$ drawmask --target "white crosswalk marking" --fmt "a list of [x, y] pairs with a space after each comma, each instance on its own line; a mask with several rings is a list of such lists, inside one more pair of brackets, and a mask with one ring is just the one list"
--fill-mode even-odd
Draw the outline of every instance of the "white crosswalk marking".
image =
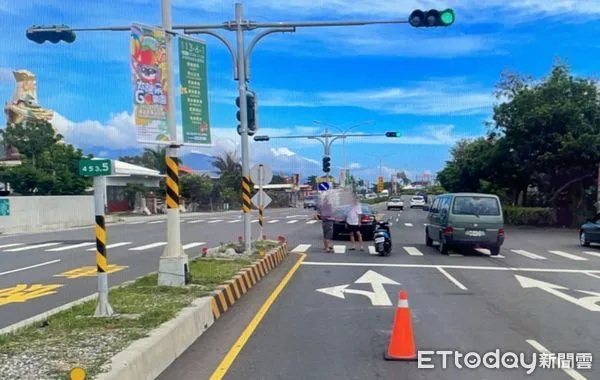
[[286, 223], [288, 224], [293, 224], [298, 222], [298, 220], [291, 220]]
[[252, 220], [251, 223], [255, 223], [259, 222], [258, 218], [257, 220]]
[[145, 250], [153, 248], [162, 246], [167, 244], [167, 242], [155, 242], [157, 243], [153, 243], [137, 247], [131, 248], [128, 250], [133, 251], [138, 251]]
[[334, 245], [333, 247], [334, 253], [338, 253], [341, 254], [345, 253], [346, 249], [346, 246], [344, 245]]
[[584, 253], [588, 255], [594, 256], [596, 257], [600, 257], [600, 252], [596, 252], [586, 251]]
[[420, 251], [415, 247], [403, 247], [403, 248], [409, 255], [414, 256], [423, 256], [423, 253]]
[[307, 224], [313, 224], [318, 222], [318, 220], [311, 220], [306, 223]]
[[547, 251], [554, 254], [560, 256], [573, 260], [578, 261], [585, 261], [589, 260], [587, 258], [571, 254], [566, 252], [560, 251]]
[[142, 224], [146, 223], [146, 221], [136, 221], [132, 222], [128, 222], [125, 224], [129, 225], [133, 225]]
[[193, 220], [186, 222], [189, 224], [194, 224], [199, 223], [204, 221], [202, 220]]
[[12, 244], [8, 244], [0, 245], [0, 249], [2, 248], [6, 248], [20, 246], [24, 244], [22, 243], [10, 243]]
[[404, 223], [405, 226], [409, 227], [413, 227], [413, 224], [411, 223]]
[[63, 251], [85, 247], [97, 244], [94, 242], [86, 242], [88, 243], [83, 243], [65, 246], [56, 248], [48, 249], [45, 251], [52, 252]]
[[368, 246], [368, 248], [369, 254], [373, 255], [377, 255], [377, 254], [376, 250], [374, 246]]
[[[120, 242], [118, 243], [110, 244], [105, 247], [108, 249], [110, 249], [119, 247], [127, 245], [132, 244], [132, 242]], [[94, 251], [96, 250], [95, 246], [94, 248], [90, 248], [85, 251]]]
[[[239, 219], [235, 219], [237, 220], [233, 220], [226, 222], [230, 224], [241, 222], [243, 220]], [[212, 222], [207, 222], [210, 223]]]
[[269, 221], [266, 223], [273, 224], [278, 222], [280, 221], [276, 219], [274, 220]]
[[160, 220], [156, 221], [148, 222], [148, 224], [161, 224], [165, 222], [164, 220]]
[[307, 251], [312, 246], [309, 244], [301, 244], [297, 246], [290, 252], [296, 252], [303, 253]]
[[449, 254], [450, 257], [464, 257], [464, 255], [460, 254], [452, 253], [454, 254]]
[[201, 246], [206, 244], [206, 242], [193, 242], [195, 243], [190, 243], [182, 246], [183, 249], [185, 250], [196, 247]]
[[57, 242], [55, 243], [44, 243], [40, 244], [28, 245], [21, 247], [4, 250], [4, 252], [18, 252], [32, 249], [48, 247], [53, 246], [61, 244]]
[[490, 250], [488, 249], [480, 248], [476, 248], [475, 250], [484, 255], [488, 256], [492, 258], [505, 258], [505, 256], [499, 254], [494, 256], [492, 256]]
[[547, 258], [530, 252], [523, 250], [515, 250], [511, 249], [511, 252], [533, 259], [545, 260]]
[[206, 222], [212, 224], [224, 221], [220, 219], [215, 219], [217, 220], [213, 220]]

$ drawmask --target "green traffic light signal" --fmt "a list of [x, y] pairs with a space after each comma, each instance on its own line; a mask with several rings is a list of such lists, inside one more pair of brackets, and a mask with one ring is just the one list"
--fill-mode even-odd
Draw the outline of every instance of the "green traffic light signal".
[[454, 23], [455, 19], [455, 14], [453, 10], [451, 9], [446, 9], [440, 13], [440, 19], [441, 23], [445, 26], [448, 26]]

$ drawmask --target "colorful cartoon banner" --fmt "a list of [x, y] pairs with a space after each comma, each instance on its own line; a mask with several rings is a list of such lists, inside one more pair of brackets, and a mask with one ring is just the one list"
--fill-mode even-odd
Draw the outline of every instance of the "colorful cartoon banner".
[[137, 140], [143, 142], [167, 142], [172, 140], [168, 131], [167, 112], [168, 114], [167, 97], [169, 96], [167, 88], [167, 64], [166, 37], [163, 30], [137, 24], [133, 24], [131, 32], [131, 50], [134, 98], [134, 116], [137, 129]]
[[181, 92], [182, 127], [184, 143], [204, 145], [211, 145], [211, 137], [209, 121], [206, 50], [206, 45], [201, 41], [190, 38], [179, 36], [179, 60]]

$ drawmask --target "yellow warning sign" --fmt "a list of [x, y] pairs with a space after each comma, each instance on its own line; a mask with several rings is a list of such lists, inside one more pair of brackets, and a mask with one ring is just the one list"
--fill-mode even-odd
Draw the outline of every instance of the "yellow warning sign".
[[[97, 266], [85, 266], [87, 267], [82, 267], [70, 270], [54, 276], [55, 277], [65, 277], [68, 279], [74, 279], [82, 277], [89, 277], [97, 275]], [[121, 266], [113, 264], [109, 264], [105, 273], [111, 273], [119, 271], [128, 267], [126, 266]]]
[[11, 288], [0, 289], [0, 306], [12, 303], [22, 303], [32, 299], [57, 293], [56, 289], [63, 286], [62, 284], [53, 284], [49, 285], [35, 284], [30, 285], [24, 284], [19, 284]]
[[73, 368], [70, 373], [70, 379], [73, 380], [85, 380], [86, 375], [84, 369], [79, 367], [75, 367], [77, 368]]

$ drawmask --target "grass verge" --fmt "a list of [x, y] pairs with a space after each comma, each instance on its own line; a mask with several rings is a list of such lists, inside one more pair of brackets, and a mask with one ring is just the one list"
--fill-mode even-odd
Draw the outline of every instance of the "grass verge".
[[109, 303], [120, 316], [111, 318], [93, 318], [96, 301], [90, 301], [54, 315], [41, 325], [29, 327], [11, 334], [0, 336], [0, 378], [69, 379], [69, 371], [74, 367], [80, 366], [86, 370], [89, 378], [107, 369], [109, 359], [132, 342], [145, 336], [153, 329], [172, 318], [183, 308], [190, 305], [192, 300], [207, 295], [218, 285], [231, 278], [242, 268], [250, 264], [251, 258], [229, 260], [200, 258], [190, 261], [191, 285], [179, 288], [157, 286], [157, 274], [151, 274], [140, 278], [130, 285], [120, 288], [111, 289], [109, 293]]

